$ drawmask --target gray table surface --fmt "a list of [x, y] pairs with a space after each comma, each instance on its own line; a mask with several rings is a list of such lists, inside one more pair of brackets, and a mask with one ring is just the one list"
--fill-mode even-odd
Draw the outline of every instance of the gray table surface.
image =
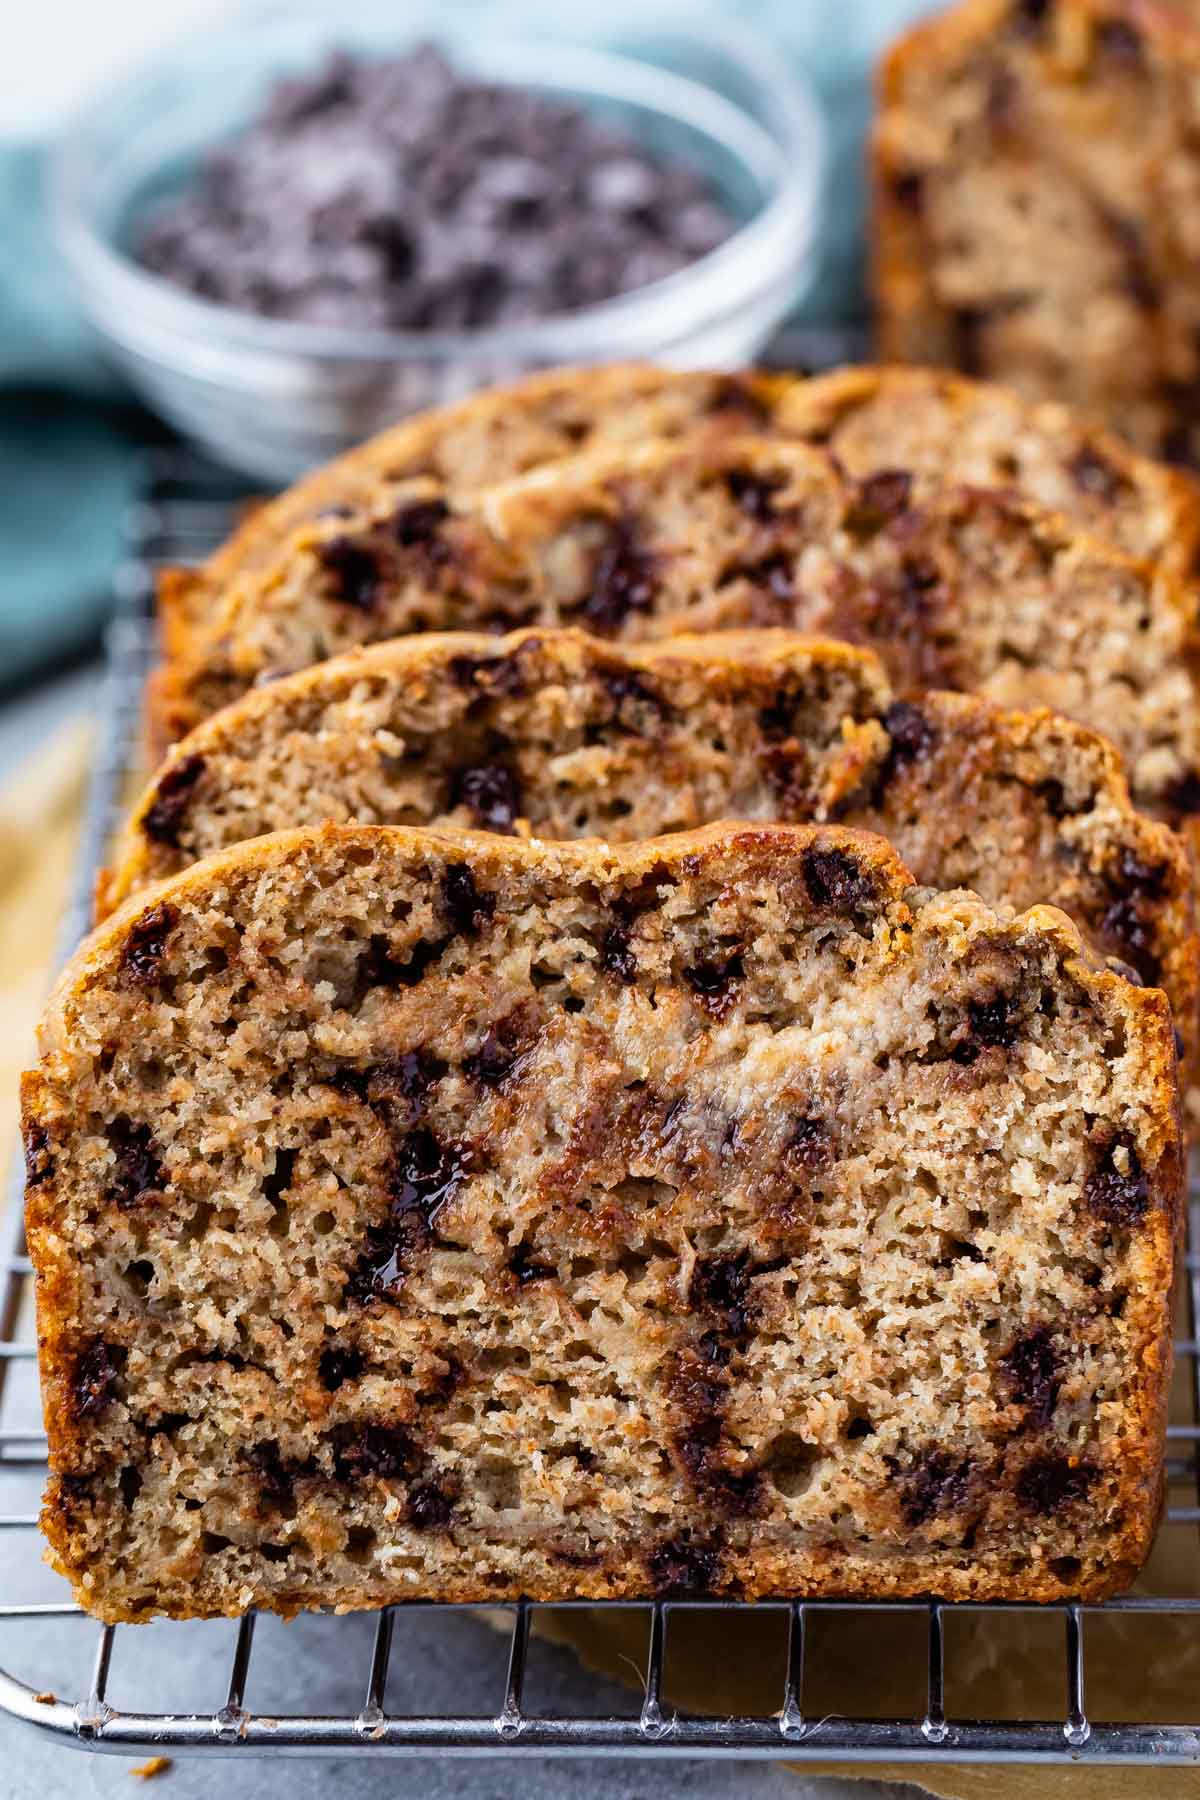
[[[831, 1800], [853, 1794], [867, 1800], [912, 1794], [907, 1787], [806, 1778], [776, 1763], [579, 1758], [397, 1759], [360, 1755], [350, 1760], [180, 1759], [148, 1789], [163, 1800], [192, 1800], [219, 1794], [223, 1800], [314, 1800], [334, 1793], [342, 1800], [418, 1795], [425, 1800], [464, 1795], [489, 1800], [670, 1800], [684, 1795], [706, 1800], [736, 1794], [740, 1800]], [[260, 1621], [246, 1701], [257, 1708], [287, 1710], [301, 1693], [309, 1711], [358, 1711], [370, 1658], [372, 1621], [307, 1617], [286, 1626], [275, 1620]], [[504, 1673], [504, 1647], [489, 1626], [471, 1614], [407, 1615], [397, 1626], [389, 1689], [392, 1704], [411, 1693], [431, 1712], [499, 1709]], [[232, 1649], [232, 1626], [163, 1624], [118, 1632], [110, 1700], [165, 1710], [221, 1705]], [[134, 1759], [81, 1753], [0, 1719], [0, 1800], [30, 1800], [41, 1795], [131, 1796], [144, 1790], [130, 1772]], [[0, 1625], [0, 1664], [27, 1681], [77, 1695], [85, 1691], [95, 1628], [70, 1620]], [[94, 706], [100, 670], [94, 664], [49, 682], [0, 708], [0, 782], [10, 779], [64, 721]], [[566, 1650], [538, 1641], [531, 1648], [527, 1692], [530, 1703], [554, 1715], [636, 1711], [637, 1693], [592, 1677]], [[55, 1577], [31, 1564], [28, 1533], [0, 1533], [0, 1594], [21, 1601], [62, 1597]], [[32, 1369], [25, 1369], [6, 1406], [5, 1423], [23, 1428], [35, 1423], [37, 1405]], [[27, 1503], [36, 1504], [36, 1479], [31, 1479]]]

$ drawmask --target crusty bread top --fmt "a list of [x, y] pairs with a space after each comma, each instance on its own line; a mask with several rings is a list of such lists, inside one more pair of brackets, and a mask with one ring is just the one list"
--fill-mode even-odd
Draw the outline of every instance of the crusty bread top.
[[367, 508], [406, 479], [423, 473], [465, 493], [582, 448], [679, 434], [708, 424], [719, 431], [750, 428], [832, 446], [856, 476], [898, 465], [894, 445], [872, 446], [872, 425], [882, 411], [909, 433], [907, 453], [918, 472], [990, 483], [1002, 478], [1044, 503], [1068, 512], [1131, 554], [1159, 559], [1178, 573], [1191, 573], [1200, 539], [1200, 496], [1190, 478], [1134, 453], [1121, 441], [1054, 404], [1032, 404], [1001, 388], [936, 371], [888, 367], [850, 367], [808, 379], [751, 371], [735, 377], [626, 364], [594, 369], [558, 369], [407, 420], [321, 468], [257, 510], [198, 571], [169, 571], [160, 598], [167, 656], [193, 655], [227, 588], [265, 568], [296, 528], [331, 507]]
[[858, 896], [867, 917], [888, 915], [898, 955], [918, 913], [934, 919], [951, 942], [963, 943], [984, 927], [1037, 939], [1106, 1014], [1122, 1018], [1136, 1040], [1143, 1073], [1135, 1081], [1151, 1163], [1178, 1137], [1178, 1094], [1173, 1031], [1168, 1004], [1159, 990], [1136, 986], [1088, 951], [1074, 923], [1056, 907], [1038, 905], [1008, 921], [971, 893], [935, 894], [918, 886], [889, 843], [875, 834], [838, 827], [717, 823], [696, 830], [618, 847], [591, 841], [550, 843], [454, 829], [419, 830], [390, 826], [320, 826], [282, 832], [235, 846], [131, 897], [86, 937], [55, 983], [38, 1033], [42, 1056], [95, 1055], [81, 1013], [91, 988], [121, 982], [131, 929], [164, 907], [201, 914], [239, 891], [253, 909], [268, 903], [273, 882], [283, 890], [302, 888], [322, 866], [396, 862], [410, 872], [427, 858], [468, 857], [475, 876], [545, 894], [590, 888], [613, 900], [664, 871], [680, 880], [721, 871], [735, 883], [742, 864], [759, 876], [773, 868], [798, 894], [805, 853], [814, 849], [848, 857], [870, 872], [870, 895]]

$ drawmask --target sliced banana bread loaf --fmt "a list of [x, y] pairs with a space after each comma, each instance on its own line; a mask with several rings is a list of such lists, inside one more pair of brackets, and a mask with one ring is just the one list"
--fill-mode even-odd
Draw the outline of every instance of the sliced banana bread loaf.
[[1108, 1593], [1130, 1580], [1148, 1550], [1160, 1501], [1171, 1279], [1181, 1175], [1172, 1030], [1165, 997], [1093, 965], [1056, 909], [1003, 917], [969, 894], [929, 896], [880, 839], [839, 829], [725, 826], [621, 849], [381, 827], [328, 827], [266, 838], [208, 859], [124, 908], [95, 933], [60, 980], [24, 1094], [30, 1228], [52, 1471], [43, 1520], [57, 1561], [86, 1607], [106, 1619], [375, 1605], [404, 1598], [605, 1597], [676, 1591], [1050, 1598]]
[[1184, 1045], [1194, 1054], [1197, 1036], [1197, 952], [1191, 866], [1185, 845], [1169, 828], [1134, 811], [1116, 754], [1106, 741], [1059, 715], [1005, 711], [972, 696], [930, 692], [916, 704], [894, 701], [876, 657], [846, 645], [767, 631], [673, 638], [642, 646], [607, 645], [576, 631], [547, 630], [502, 637], [420, 635], [348, 654], [255, 691], [207, 721], [179, 745], [134, 809], [120, 862], [99, 895], [101, 912], [202, 856], [289, 826], [324, 823], [447, 824], [563, 839], [593, 836], [628, 842], [727, 818], [851, 823], [886, 835], [919, 882], [940, 888], [971, 887], [991, 903], [1054, 903], [1069, 913], [1095, 948], [1167, 992]]
[[190, 726], [249, 687], [363, 643], [430, 629], [573, 624], [626, 641], [710, 629], [783, 626], [859, 641], [877, 650], [900, 691], [933, 686], [978, 691], [1008, 706], [1050, 706], [1107, 733], [1125, 754], [1138, 803], [1186, 813], [1200, 810], [1200, 709], [1196, 700], [1196, 593], [1164, 573], [1101, 546], [1059, 517], [999, 492], [961, 487], [916, 494], [908, 475], [893, 471], [854, 481], [825, 453], [807, 446], [730, 438], [696, 444], [664, 444], [564, 461], [498, 488], [455, 500], [427, 479], [412, 482], [402, 503], [354, 531], [338, 519], [310, 523], [257, 585], [230, 595], [211, 653], [179, 678], [176, 721]]
[[1011, 383], [1031, 397], [1068, 401], [1110, 425], [1148, 453], [1194, 463], [1200, 460], [1200, 273], [1197, 199], [1200, 186], [1200, 13], [1194, 5], [1141, 0], [965, 0], [902, 38], [883, 65], [875, 140], [875, 252], [880, 354], [892, 359], [949, 365]]
[[343, 518], [347, 531], [398, 502], [413, 475], [431, 476], [456, 494], [474, 492], [557, 458], [587, 450], [714, 431], [719, 434], [748, 430], [825, 444], [855, 476], [904, 468], [921, 480], [951, 478], [989, 486], [1011, 486], [1085, 524], [1120, 548], [1191, 574], [1200, 542], [1200, 501], [1189, 477], [1143, 458], [1057, 405], [1030, 405], [1009, 391], [930, 370], [850, 367], [812, 380], [753, 372], [737, 376], [674, 371], [635, 364], [588, 370], [558, 370], [475, 396], [455, 407], [418, 416], [333, 462], [258, 510], [201, 569], [167, 571], [159, 594], [163, 645], [168, 660], [193, 658], [229, 590], [275, 562], [295, 530], [324, 515]]

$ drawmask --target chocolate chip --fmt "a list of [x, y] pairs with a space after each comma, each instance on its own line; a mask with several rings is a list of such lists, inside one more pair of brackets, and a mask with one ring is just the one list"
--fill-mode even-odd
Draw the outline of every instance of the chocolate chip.
[[1038, 1514], [1047, 1516], [1085, 1499], [1097, 1475], [1095, 1468], [1086, 1463], [1073, 1462], [1065, 1453], [1051, 1452], [1034, 1458], [1021, 1469], [1015, 1485], [1016, 1497], [1021, 1505]]
[[607, 523], [605, 538], [594, 560], [586, 592], [579, 604], [580, 611], [591, 629], [603, 635], [616, 635], [631, 613], [644, 613], [651, 609], [658, 589], [656, 556], [639, 546], [637, 529], [633, 520], [623, 515]]
[[463, 1060], [462, 1067], [465, 1074], [486, 1087], [502, 1088], [519, 1068], [536, 1033], [535, 1023], [525, 1008], [518, 1007], [486, 1032], [478, 1050]]
[[1015, 27], [1022, 35], [1038, 35], [1050, 11], [1051, 0], [1013, 0], [1011, 16]]
[[450, 509], [445, 501], [437, 498], [407, 503], [395, 511], [390, 522], [391, 531], [398, 545], [406, 549], [420, 549], [428, 563], [436, 565], [445, 561], [449, 554], [449, 547], [440, 534], [440, 529], [449, 516]]
[[471, 870], [466, 864], [451, 864], [446, 867], [442, 884], [442, 903], [449, 919], [458, 934], [475, 936], [493, 916], [496, 903], [494, 894], [479, 891]]
[[647, 1573], [656, 1594], [713, 1592], [716, 1588], [720, 1573], [720, 1549], [714, 1542], [691, 1541], [685, 1537], [663, 1541], [647, 1557]]
[[1098, 922], [1098, 930], [1120, 948], [1137, 983], [1153, 986], [1159, 985], [1161, 973], [1153, 911], [1140, 896], [1128, 894], [1112, 900], [1104, 910]]
[[427, 971], [443, 954], [449, 940], [444, 939], [436, 942], [421, 940], [414, 945], [403, 960], [395, 958], [387, 939], [381, 934], [374, 934], [359, 964], [359, 980], [364, 989], [379, 987], [413, 987], [422, 979]]
[[946, 1451], [932, 1450], [918, 1458], [902, 1483], [901, 1508], [906, 1523], [915, 1526], [921, 1525], [936, 1514], [946, 1513], [962, 1507], [968, 1500], [972, 1467], [970, 1459], [954, 1457]]
[[717, 380], [712, 391], [708, 409], [711, 413], [730, 412], [743, 418], [756, 427], [768, 426], [772, 420], [771, 409], [767, 403], [750, 385], [747, 380], [736, 375], [727, 375]]
[[504, 1046], [494, 1032], [488, 1031], [478, 1051], [464, 1060], [462, 1066], [467, 1076], [489, 1087], [501, 1087], [511, 1073], [517, 1058], [511, 1051]]
[[1200, 772], [1189, 770], [1169, 784], [1164, 796], [1167, 804], [1177, 814], [1186, 815], [1200, 813]]
[[1061, 1361], [1050, 1327], [1041, 1326], [1017, 1339], [1001, 1359], [1000, 1367], [1015, 1399], [1026, 1408], [1031, 1421], [1043, 1428], [1050, 1424], [1056, 1407], [1061, 1381]]
[[348, 1381], [358, 1380], [365, 1366], [365, 1357], [361, 1351], [351, 1347], [334, 1344], [322, 1351], [318, 1365], [320, 1380], [328, 1392], [336, 1392]]
[[107, 1141], [114, 1154], [114, 1163], [108, 1178], [107, 1200], [123, 1210], [130, 1210], [160, 1195], [167, 1188], [168, 1180], [160, 1159], [160, 1150], [148, 1126], [120, 1115], [106, 1129]]
[[348, 536], [340, 536], [322, 543], [317, 548], [317, 556], [331, 580], [334, 598], [342, 604], [361, 611], [372, 611], [380, 597], [381, 573], [378, 556], [373, 550]]
[[120, 1372], [125, 1363], [126, 1351], [97, 1338], [75, 1355], [70, 1380], [71, 1401], [74, 1413], [80, 1419], [99, 1419], [106, 1414], [116, 1398]]
[[495, 695], [518, 696], [526, 691], [526, 682], [519, 654], [492, 657], [457, 656], [450, 659], [447, 668], [450, 679], [459, 687], [477, 691], [482, 698]]
[[422, 1405], [447, 1402], [461, 1384], [466, 1372], [462, 1364], [450, 1350], [442, 1350], [437, 1358], [442, 1367], [424, 1380], [417, 1397]]
[[295, 1481], [299, 1475], [314, 1473], [314, 1465], [285, 1462], [276, 1439], [259, 1441], [242, 1452], [243, 1460], [255, 1475], [263, 1499], [273, 1506], [285, 1506], [292, 1500]]
[[[1032, 792], [1042, 801], [1051, 817], [1059, 822], [1075, 810], [1067, 801], [1065, 789], [1061, 781], [1051, 778], [1035, 785]], [[1090, 810], [1089, 806], [1078, 810]]]
[[1146, 241], [1141, 225], [1129, 218], [1101, 207], [1101, 214], [1108, 231], [1118, 247], [1125, 265], [1123, 283], [1126, 291], [1138, 307], [1147, 312], [1153, 312], [1160, 306], [1162, 299], [1160, 286], [1152, 270]]
[[776, 815], [783, 819], [797, 818], [801, 819], [811, 816], [813, 759], [806, 749], [781, 745], [765, 746], [759, 755], [763, 770], [776, 799]]
[[715, 1418], [695, 1425], [674, 1437], [675, 1449], [687, 1478], [699, 1497], [708, 1504], [724, 1512], [744, 1516], [756, 1511], [761, 1495], [761, 1479], [757, 1470], [733, 1470], [726, 1461], [728, 1448], [720, 1419]]
[[733, 229], [723, 198], [708, 178], [682, 160], [660, 161], [657, 150], [613, 119], [549, 93], [457, 72], [434, 47], [425, 44], [403, 56], [342, 56], [278, 84], [247, 127], [207, 157], [193, 183], [140, 221], [136, 255], [164, 278], [225, 306], [350, 331], [454, 330], [511, 325], [576, 311], [677, 271], [716, 247]]
[[347, 1298], [366, 1304], [375, 1298], [387, 1298], [402, 1280], [408, 1263], [431, 1244], [433, 1222], [441, 1208], [451, 1200], [468, 1173], [472, 1155], [465, 1146], [441, 1143], [427, 1127], [420, 1127], [403, 1138], [397, 1150], [391, 1175], [389, 1216], [383, 1223], [367, 1227], [365, 1247], [349, 1274], [344, 1291]]
[[498, 765], [485, 765], [460, 770], [452, 778], [450, 794], [451, 809], [464, 804], [472, 812], [475, 823], [481, 828], [500, 833], [510, 833], [521, 809], [520, 783], [511, 769]]
[[894, 202], [900, 210], [916, 217], [920, 217], [924, 210], [925, 200], [925, 177], [917, 172], [905, 171], [894, 174], [889, 185]]
[[796, 727], [796, 711], [800, 696], [785, 689], [780, 689], [767, 707], [760, 709], [758, 716], [758, 725], [763, 736], [772, 740], [783, 740], [794, 736]]
[[341, 1481], [353, 1482], [372, 1477], [388, 1480], [402, 1478], [412, 1471], [418, 1459], [416, 1446], [410, 1433], [401, 1426], [375, 1421], [344, 1424], [336, 1427], [331, 1435], [335, 1473]]
[[907, 510], [911, 498], [912, 476], [907, 470], [880, 470], [857, 484], [856, 492], [844, 515], [844, 528], [860, 542], [876, 535], [892, 520]]
[[128, 1509], [132, 1508], [143, 1487], [143, 1475], [132, 1463], [122, 1467], [118, 1476], [118, 1491], [123, 1504]]
[[735, 580], [744, 580], [782, 607], [795, 600], [795, 558], [784, 552], [776, 552], [751, 562], [739, 562], [732, 564], [721, 573], [717, 586], [722, 587]]
[[928, 618], [942, 592], [942, 576], [938, 565], [930, 558], [912, 555], [904, 557], [894, 590], [895, 600], [901, 616], [906, 620], [922, 621]]
[[627, 669], [599, 670], [599, 679], [612, 702], [614, 722], [635, 735], [643, 735], [645, 730], [666, 721], [673, 715], [673, 708], [636, 673]]
[[509, 1256], [507, 1266], [520, 1286], [552, 1277], [556, 1274], [555, 1267], [536, 1258], [533, 1252], [533, 1246], [524, 1239]]
[[743, 469], [730, 469], [725, 476], [725, 484], [730, 497], [745, 516], [760, 525], [776, 522], [775, 496], [787, 486], [787, 477], [783, 475], [765, 475]]
[[440, 1142], [428, 1128], [422, 1127], [405, 1136], [397, 1158], [392, 1183], [393, 1209], [401, 1213], [418, 1211], [430, 1222], [452, 1197], [467, 1175], [472, 1156], [464, 1146]]
[[363, 1068], [347, 1065], [337, 1070], [330, 1078], [330, 1085], [375, 1107], [398, 1111], [402, 1120], [411, 1120], [419, 1113], [430, 1088], [445, 1074], [446, 1065], [419, 1048]]
[[1079, 491], [1108, 505], [1116, 504], [1124, 485], [1123, 478], [1113, 464], [1092, 446], [1085, 444], [1067, 463], [1068, 472]]
[[1084, 1182], [1082, 1203], [1100, 1219], [1117, 1228], [1132, 1229], [1144, 1218], [1149, 1204], [1149, 1186], [1131, 1137], [1124, 1132], [1115, 1134], [1099, 1150], [1098, 1160]]
[[449, 1527], [455, 1511], [455, 1500], [448, 1489], [436, 1482], [429, 1481], [410, 1488], [406, 1506], [406, 1518], [415, 1529], [422, 1531], [436, 1530], [443, 1531]]
[[737, 1003], [736, 984], [744, 978], [744, 965], [741, 953], [736, 951], [724, 957], [717, 956], [699, 961], [683, 970], [683, 977], [705, 1011], [715, 1018], [723, 1018]]
[[67, 1471], [57, 1474], [53, 1500], [57, 1511], [71, 1528], [75, 1528], [80, 1517], [92, 1508], [96, 1499], [97, 1477], [94, 1472]]
[[1144, 66], [1144, 44], [1140, 33], [1135, 26], [1126, 20], [1111, 19], [1098, 22], [1095, 29], [1095, 44], [1101, 55], [1129, 68], [1139, 69]]
[[205, 771], [205, 758], [198, 754], [188, 754], [170, 763], [157, 782], [154, 798], [142, 817], [141, 828], [144, 835], [162, 844], [178, 848], [185, 819], [196, 787]]
[[122, 952], [121, 971], [123, 978], [137, 986], [150, 987], [161, 979], [168, 937], [178, 921], [176, 909], [162, 902], [144, 914], [129, 928]]
[[749, 1296], [751, 1275], [748, 1253], [744, 1251], [735, 1256], [696, 1259], [691, 1278], [689, 1300], [692, 1307], [722, 1314], [721, 1326], [729, 1336], [739, 1339], [747, 1335], [750, 1328]]
[[784, 1147], [784, 1156], [789, 1166], [797, 1167], [807, 1173], [813, 1173], [827, 1166], [833, 1156], [833, 1140], [828, 1126], [822, 1119], [805, 1116], [796, 1121]]
[[49, 1133], [45, 1127], [36, 1123], [30, 1123], [24, 1132], [24, 1149], [27, 1187], [36, 1187], [50, 1178], [54, 1170], [54, 1161], [50, 1146]]
[[1018, 1004], [1012, 995], [997, 993], [987, 999], [969, 1001], [967, 1007], [967, 1035], [960, 1040], [954, 1051], [955, 1060], [965, 1063], [974, 1062], [981, 1048], [1011, 1048], [1019, 1036], [1020, 1024]]
[[990, 312], [984, 308], [960, 307], [952, 310], [950, 319], [955, 345], [953, 363], [965, 373], [975, 377], [983, 375], [986, 371], [984, 351], [984, 335], [991, 318]]
[[806, 885], [813, 905], [822, 910], [838, 912], [853, 912], [869, 907], [875, 898], [875, 888], [871, 877], [845, 852], [835, 849], [811, 848], [803, 852], [802, 865]]
[[[1160, 436], [1159, 454], [1165, 462], [1191, 468], [1197, 467], [1198, 455], [1190, 419], [1184, 419], [1165, 427]], [[1198, 810], [1193, 806], [1187, 810]]]
[[882, 778], [883, 785], [897, 772], [931, 756], [939, 744], [940, 736], [936, 728], [919, 707], [907, 701], [896, 701], [888, 707], [883, 720], [890, 742]]
[[629, 985], [636, 981], [638, 973], [638, 963], [631, 946], [632, 921], [619, 920], [613, 923], [603, 935], [600, 954], [603, 967], [618, 978], [623, 984]]

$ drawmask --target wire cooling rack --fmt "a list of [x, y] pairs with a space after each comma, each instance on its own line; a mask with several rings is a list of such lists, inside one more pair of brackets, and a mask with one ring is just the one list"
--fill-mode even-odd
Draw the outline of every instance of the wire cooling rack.
[[[1192, 1186], [1182, 1302], [1186, 1334], [1177, 1347], [1187, 1418], [1169, 1430], [1169, 1509], [1159, 1540], [1176, 1539], [1171, 1566], [1195, 1572], [1186, 1592], [1041, 1608], [789, 1600], [748, 1606], [688, 1600], [611, 1605], [643, 1623], [642, 1699], [626, 1717], [546, 1716], [527, 1696], [530, 1637], [545, 1609], [525, 1603], [492, 1611], [509, 1614], [508, 1638], [481, 1631], [479, 1655], [496, 1659], [498, 1710], [447, 1717], [420, 1710], [420, 1657], [407, 1659], [404, 1708], [389, 1703], [388, 1676], [397, 1621], [420, 1634], [422, 1607], [389, 1608], [378, 1614], [369, 1651], [358, 1619], [328, 1620], [363, 1661], [360, 1705], [337, 1715], [304, 1712], [302, 1691], [288, 1697], [298, 1710], [265, 1714], [246, 1705], [256, 1627], [252, 1614], [237, 1626], [222, 1704], [211, 1710], [158, 1711], [111, 1705], [107, 1694], [117, 1628], [99, 1626], [62, 1598], [0, 1604], [0, 1710], [70, 1745], [102, 1752], [365, 1754], [449, 1752], [482, 1755], [559, 1752], [786, 1758], [824, 1762], [976, 1762], [1200, 1764], [1200, 1693], [1194, 1723], [1143, 1724], [1147, 1700], [1133, 1668], [1125, 1716], [1095, 1720], [1088, 1715], [1085, 1682], [1088, 1626], [1119, 1613], [1174, 1620], [1200, 1648], [1200, 1214], [1200, 1186]], [[109, 841], [138, 744], [142, 688], [152, 649], [150, 597], [155, 564], [196, 560], [227, 533], [242, 494], [192, 454], [173, 450], [149, 454], [143, 498], [130, 521], [130, 560], [120, 573], [118, 610], [110, 631], [98, 750], [64, 949], [70, 949], [88, 923], [93, 875]], [[46, 1452], [37, 1419], [31, 1273], [21, 1230], [20, 1182], [16, 1182], [8, 1257], [0, 1261], [0, 1531], [27, 1539], [27, 1552], [4, 1566], [35, 1567], [41, 1552], [34, 1509]], [[772, 1631], [780, 1644], [779, 1685], [757, 1711], [731, 1717], [681, 1710], [670, 1702], [673, 1646], [689, 1614], [720, 1611], [729, 1630]], [[951, 1703], [956, 1661], [949, 1642], [963, 1614], [1000, 1638], [1016, 1613], [1036, 1614], [1042, 1674], [1057, 1670], [1058, 1700], [1041, 1718], [997, 1719], [959, 1715]], [[903, 1619], [918, 1635], [918, 1695], [910, 1714], [881, 1718], [829, 1711], [821, 1699], [821, 1637], [830, 1614], [859, 1619], [880, 1632]], [[61, 1619], [93, 1643], [91, 1679], [69, 1680], [66, 1653], [49, 1683], [32, 1668], [34, 1626]], [[215, 1623], [191, 1629], [218, 1634], [230, 1628]], [[155, 1628], [120, 1627], [123, 1637]]]

